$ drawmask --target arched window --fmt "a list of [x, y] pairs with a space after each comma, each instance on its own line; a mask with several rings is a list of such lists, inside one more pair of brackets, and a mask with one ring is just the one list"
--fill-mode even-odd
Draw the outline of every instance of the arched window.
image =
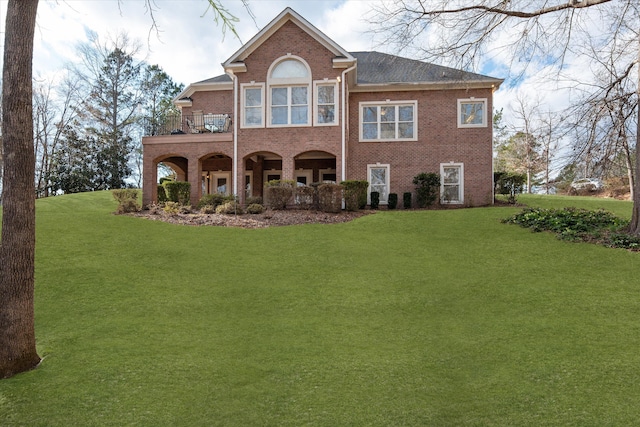
[[269, 125], [274, 126], [299, 126], [310, 125], [310, 95], [311, 73], [307, 64], [302, 59], [288, 56], [284, 59], [273, 63], [269, 72]]

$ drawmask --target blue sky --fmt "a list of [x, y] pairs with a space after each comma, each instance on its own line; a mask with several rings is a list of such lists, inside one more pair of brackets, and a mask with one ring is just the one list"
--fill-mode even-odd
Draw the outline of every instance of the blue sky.
[[[221, 64], [285, 8], [290, 7], [348, 51], [369, 50], [385, 51], [385, 46], [375, 41], [365, 17], [379, 0], [248, 0], [255, 20], [248, 14], [240, 0], [223, 0], [223, 4], [240, 20], [236, 25], [240, 40], [230, 33], [223, 35], [211, 12], [206, 13], [208, 4], [207, 0], [152, 0], [156, 7], [153, 13], [159, 32], [152, 30], [152, 19], [142, 0], [69, 0], [40, 0], [34, 50], [34, 75], [49, 79], [62, 69], [66, 63], [76, 61], [76, 45], [87, 40], [87, 33], [94, 30], [103, 41], [123, 30], [140, 42], [142, 48], [140, 58], [160, 66], [177, 82], [187, 84], [203, 80], [223, 73]], [[526, 77], [516, 86], [505, 84], [495, 95], [495, 107], [504, 108], [506, 119], [510, 117], [509, 110], [518, 92], [529, 98], [542, 94], [548, 97], [550, 105], [558, 105], [567, 99], [557, 91], [551, 91], [546, 95], [531, 83], [539, 73], [534, 68], [531, 76]], [[499, 57], [493, 59], [485, 70], [475, 70], [499, 78], [505, 78], [499, 72], [506, 69]], [[0, 0], [0, 30], [4, 31], [7, 0]]]

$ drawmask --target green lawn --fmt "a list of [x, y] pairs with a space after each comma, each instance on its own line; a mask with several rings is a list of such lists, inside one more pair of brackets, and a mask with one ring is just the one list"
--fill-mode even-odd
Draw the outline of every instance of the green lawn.
[[[640, 417], [640, 253], [559, 241], [553, 236], [499, 223], [520, 209], [501, 207], [438, 211], [382, 212], [346, 224], [297, 226], [253, 230], [180, 226], [111, 214], [116, 206], [109, 193], [98, 192], [44, 199], [37, 202], [36, 328], [39, 351], [44, 360], [38, 369], [0, 382], [0, 426], [618, 426], [635, 425]], [[522, 196], [521, 201], [546, 207], [570, 204], [587, 207], [604, 207], [628, 217], [631, 203], [581, 198]]]

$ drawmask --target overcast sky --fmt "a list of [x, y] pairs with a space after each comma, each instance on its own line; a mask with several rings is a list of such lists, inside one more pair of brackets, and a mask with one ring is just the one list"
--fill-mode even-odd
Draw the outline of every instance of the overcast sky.
[[[157, 64], [177, 82], [185, 85], [223, 74], [221, 64], [285, 8], [290, 7], [348, 51], [371, 50], [385, 51], [385, 47], [374, 40], [365, 18], [377, 0], [248, 0], [255, 20], [248, 14], [240, 0], [223, 0], [223, 4], [241, 21], [235, 23], [240, 40], [229, 32], [223, 37], [221, 26], [216, 24], [213, 13], [207, 10], [208, 0], [151, 0], [155, 6], [152, 17], [143, 0], [78, 0], [39, 0], [34, 56], [34, 75], [46, 78], [64, 67], [66, 63], [76, 61], [76, 48], [79, 43], [86, 42], [88, 31], [95, 31], [103, 41], [123, 31], [142, 45], [142, 57], [150, 64]], [[495, 107], [509, 109], [516, 92], [507, 81], [495, 95]], [[7, 0], [0, 0], [0, 30], [4, 33]], [[500, 73], [486, 70], [473, 70], [499, 78], [505, 78]], [[492, 60], [492, 70], [500, 69], [501, 65]], [[529, 88], [530, 93], [540, 93], [538, 89]], [[151, 28], [154, 20], [158, 27], [158, 31]], [[565, 99], [556, 93], [556, 100]], [[527, 79], [522, 87], [527, 90]]]

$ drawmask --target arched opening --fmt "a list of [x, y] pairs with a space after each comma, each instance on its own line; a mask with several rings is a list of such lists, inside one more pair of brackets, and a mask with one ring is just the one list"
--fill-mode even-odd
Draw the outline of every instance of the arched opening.
[[336, 156], [326, 152], [320, 151], [309, 151], [297, 155], [294, 159], [294, 178], [299, 185], [307, 185], [318, 182], [336, 182], [337, 178], [336, 165]]
[[230, 195], [232, 192], [232, 171], [233, 169], [231, 157], [220, 154], [210, 154], [201, 159], [201, 195], [220, 193], [218, 194]]
[[283, 179], [282, 174], [282, 157], [270, 152], [256, 152], [245, 157], [244, 162], [244, 201], [249, 197], [264, 197], [264, 184], [270, 181]]

